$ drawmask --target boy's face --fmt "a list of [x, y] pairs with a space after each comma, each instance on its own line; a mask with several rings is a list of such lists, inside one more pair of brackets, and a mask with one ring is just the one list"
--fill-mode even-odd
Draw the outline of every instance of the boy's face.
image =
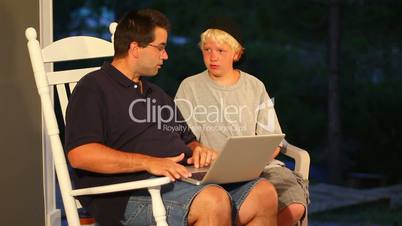
[[204, 63], [210, 74], [217, 77], [222, 77], [231, 74], [233, 69], [233, 63], [236, 58], [238, 54], [233, 51], [228, 44], [224, 43], [219, 43], [212, 39], [207, 38], [203, 44], [202, 51]]

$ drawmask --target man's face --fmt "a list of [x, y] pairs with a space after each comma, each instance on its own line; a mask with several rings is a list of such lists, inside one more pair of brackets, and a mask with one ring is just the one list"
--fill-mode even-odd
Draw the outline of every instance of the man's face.
[[168, 35], [166, 30], [157, 26], [154, 31], [155, 37], [154, 41], [149, 44], [145, 47], [140, 49], [140, 56], [138, 59], [138, 70], [141, 75], [148, 76], [152, 76], [156, 75], [163, 64], [163, 61], [168, 59], [168, 55], [165, 48], [167, 43], [167, 39]]
[[204, 43], [202, 47], [202, 51], [204, 63], [210, 74], [217, 77], [221, 77], [226, 75], [232, 72], [233, 68], [233, 64], [236, 54], [230, 47], [227, 43], [219, 43], [212, 39], [207, 38]]

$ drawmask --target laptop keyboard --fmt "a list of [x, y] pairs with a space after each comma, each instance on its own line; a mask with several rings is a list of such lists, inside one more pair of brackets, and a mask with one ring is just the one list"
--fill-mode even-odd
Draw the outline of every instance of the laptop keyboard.
[[206, 174], [208, 172], [194, 172], [196, 173], [192, 173], [191, 179], [192, 178], [196, 180], [201, 181]]

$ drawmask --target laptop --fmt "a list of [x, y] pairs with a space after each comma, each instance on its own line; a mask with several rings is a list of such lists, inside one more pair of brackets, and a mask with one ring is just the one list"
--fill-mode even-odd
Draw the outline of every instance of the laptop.
[[240, 182], [252, 180], [259, 177], [267, 163], [272, 159], [275, 149], [283, 139], [285, 135], [283, 134], [273, 134], [269, 135], [247, 136], [240, 136], [230, 137], [226, 142], [218, 157], [209, 168], [196, 168], [192, 166], [185, 167], [192, 173], [191, 177], [181, 179], [184, 181], [197, 185], [214, 183], [215, 184], [222, 184]]

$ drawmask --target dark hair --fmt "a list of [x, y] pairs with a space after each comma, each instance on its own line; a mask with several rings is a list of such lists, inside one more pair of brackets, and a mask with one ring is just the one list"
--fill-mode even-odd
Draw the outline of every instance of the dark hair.
[[169, 32], [170, 24], [168, 18], [162, 13], [156, 10], [152, 9], [143, 9], [136, 11], [131, 11], [126, 14], [119, 20], [114, 36], [114, 43], [115, 57], [121, 57], [126, 55], [130, 45], [133, 41], [138, 43], [139, 47], [145, 47], [154, 40], [154, 31], [156, 27], [160, 27]]

